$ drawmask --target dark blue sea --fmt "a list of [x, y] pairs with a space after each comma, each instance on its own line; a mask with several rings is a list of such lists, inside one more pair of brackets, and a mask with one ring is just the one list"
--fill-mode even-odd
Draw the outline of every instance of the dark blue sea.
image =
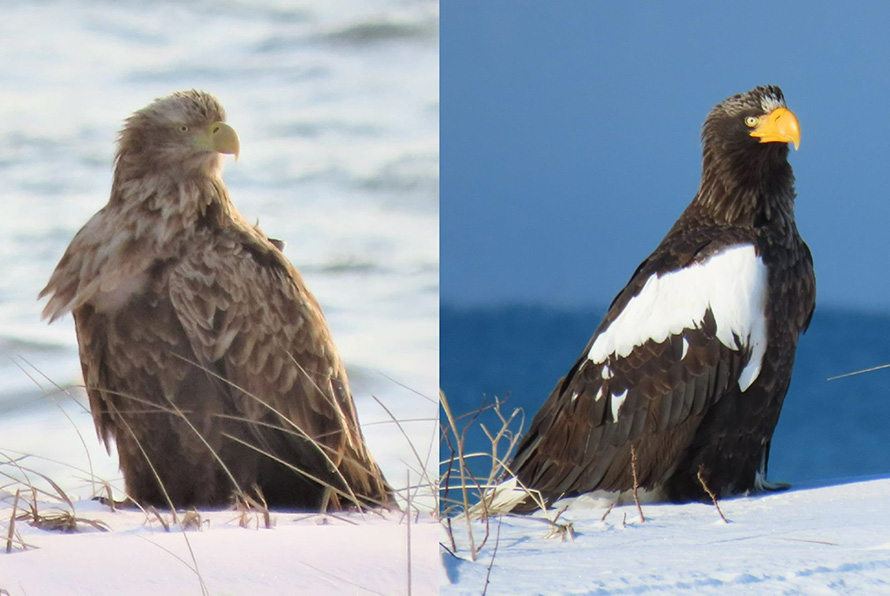
[[[828, 377], [890, 363], [890, 316], [818, 307], [808, 330], [800, 340], [792, 382], [772, 444], [769, 466], [769, 480], [796, 483], [830, 483], [849, 478], [890, 473], [890, 368], [828, 382]], [[440, 316], [440, 382], [455, 415], [470, 412], [496, 397], [509, 399], [503, 411], [525, 410], [525, 428], [562, 375], [576, 362], [606, 309], [560, 310], [535, 306], [504, 306], [466, 309], [442, 306]], [[490, 451], [490, 445], [477, 423], [467, 431], [466, 451]], [[501, 425], [490, 410], [478, 418], [492, 431]], [[491, 462], [475, 461], [473, 468], [476, 473], [488, 471]], [[448, 458], [448, 447], [442, 447], [442, 458]]]

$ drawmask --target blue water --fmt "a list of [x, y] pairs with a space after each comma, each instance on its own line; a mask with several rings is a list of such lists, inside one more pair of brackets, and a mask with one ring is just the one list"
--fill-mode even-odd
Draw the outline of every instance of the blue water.
[[[790, 482], [827, 482], [850, 477], [890, 473], [888, 433], [890, 426], [890, 369], [830, 381], [826, 378], [890, 362], [890, 316], [818, 307], [810, 327], [800, 342], [791, 387], [773, 440], [769, 469], [770, 480]], [[477, 409], [484, 399], [509, 398], [504, 411], [523, 408], [526, 416], [525, 428], [557, 382], [578, 358], [606, 309], [561, 310], [528, 306], [506, 306], [466, 309], [441, 307], [441, 384], [455, 415]], [[483, 451], [491, 448], [478, 424], [473, 424], [467, 435], [467, 451]], [[490, 410], [478, 419], [493, 430], [501, 426]], [[490, 463], [476, 461], [473, 471], [482, 472]], [[443, 458], [448, 458], [447, 448], [443, 448]]]

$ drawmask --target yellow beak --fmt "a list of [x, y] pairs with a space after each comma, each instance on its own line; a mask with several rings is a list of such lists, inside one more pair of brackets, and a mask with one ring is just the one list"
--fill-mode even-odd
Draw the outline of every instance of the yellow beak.
[[206, 146], [214, 151], [225, 154], [233, 154], [237, 161], [240, 150], [240, 142], [236, 131], [230, 126], [223, 122], [213, 122], [205, 132]]
[[759, 138], [761, 143], [774, 142], [793, 143], [796, 151], [798, 149], [800, 142], [801, 135], [799, 123], [797, 117], [788, 108], [777, 108], [767, 115], [761, 118], [760, 122], [750, 134], [753, 137]]

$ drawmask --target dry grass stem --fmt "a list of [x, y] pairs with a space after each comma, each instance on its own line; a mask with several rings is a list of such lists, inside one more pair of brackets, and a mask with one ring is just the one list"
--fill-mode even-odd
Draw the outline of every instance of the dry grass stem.
[[[458, 447], [457, 454], [459, 465], [459, 470], [461, 481], [461, 494], [465, 513], [470, 511], [469, 500], [468, 487], [469, 473], [464, 456], [461, 442], [458, 442]], [[458, 432], [456, 422], [444, 393], [440, 389], [440, 400], [442, 407], [446, 414], [450, 429], [456, 437], [461, 436]], [[468, 539], [470, 543], [471, 559], [475, 562], [477, 552], [470, 518], [467, 514], [466, 520]]]
[[485, 596], [490, 582], [490, 575], [497, 553], [499, 546], [499, 540], [502, 521], [502, 517], [499, 517], [494, 546], [491, 558], [487, 567], [485, 581], [482, 596]]
[[[411, 492], [407, 490], [406, 497], [407, 502], [406, 509], [409, 513], [406, 517], [407, 521], [406, 526], [407, 558], [407, 592], [408, 596], [411, 596], [412, 592], [412, 555], [411, 550], [412, 546], [411, 533], [411, 517], [410, 513], [411, 507]], [[406, 471], [406, 486], [410, 486], [410, 471]]]
[[204, 520], [199, 512], [194, 508], [187, 510], [183, 516], [181, 523], [182, 529], [192, 529], [201, 530], [204, 525], [210, 526], [210, 519]]
[[457, 547], [455, 541], [450, 517], [445, 517], [444, 520], [446, 528], [446, 533], [449, 539], [450, 545], [450, 549], [449, 549], [452, 553], [456, 551]]
[[633, 481], [633, 495], [640, 519], [642, 524], [646, 522], [641, 506], [638, 494], [639, 482], [638, 484], [637, 461], [636, 451], [634, 445], [631, 445], [631, 462]]
[[[56, 407], [67, 419], [77, 435], [87, 459], [89, 474], [88, 478], [93, 482], [95, 478], [91, 456], [85, 440], [82, 434], [72, 418], [57, 402]], [[41, 371], [32, 363], [22, 356], [18, 356], [19, 359], [30, 367], [35, 372], [49, 383], [60, 393], [68, 397], [73, 402], [79, 406], [86, 412], [89, 412], [69, 391], [58, 384]], [[29, 373], [18, 361], [13, 361], [16, 365], [41, 391], [45, 391], [39, 380]], [[92, 489], [95, 493], [95, 484]]]
[[275, 521], [272, 516], [265, 498], [261, 490], [258, 486], [254, 486], [254, 490], [257, 494], [257, 498], [242, 493], [237, 500], [237, 507], [241, 513], [239, 525], [244, 528], [249, 527], [249, 520], [248, 513], [254, 512], [256, 516], [257, 522], [256, 526], [259, 527], [259, 518], [262, 517], [263, 521], [263, 527], [266, 529], [272, 529], [275, 525]]
[[12, 546], [15, 529], [16, 514], [20, 495], [20, 490], [17, 489], [15, 495], [7, 536], [6, 553], [9, 554], [12, 550]]
[[563, 543], [569, 539], [574, 542], [575, 534], [573, 522], [559, 522], [560, 516], [568, 510], [568, 506], [563, 506], [557, 513], [552, 521], [551, 529], [548, 538], [559, 537]]
[[170, 531], [170, 527], [168, 523], [161, 515], [154, 506], [150, 506], [146, 509], [146, 513], [150, 515], [149, 516], [153, 515], [161, 525], [166, 533]]
[[[384, 410], [391, 420], [397, 427], [409, 446], [418, 465], [418, 472], [422, 479], [425, 485], [433, 489], [435, 488], [436, 481], [430, 478], [427, 472], [427, 464], [431, 455], [433, 442], [431, 442], [426, 459], [422, 458], [410, 439], [407, 433], [402, 425], [402, 421], [398, 420], [391, 410], [376, 396], [371, 396], [380, 407]], [[434, 496], [438, 491], [432, 490]], [[410, 487], [410, 483], [406, 486]]]
[[564, 542], [566, 538], [574, 540], [575, 534], [573, 522], [562, 522], [558, 521], [558, 517], [569, 508], [564, 506], [558, 513], [556, 518], [552, 519], [548, 516], [542, 517], [534, 517], [522, 514], [507, 513], [500, 517], [514, 517], [528, 521], [533, 521], [546, 524], [549, 528], [546, 538], [560, 537]]
[[701, 485], [712, 501], [720, 517], [724, 523], [729, 523], [722, 511], [719, 505], [717, 497], [708, 486], [704, 478], [704, 464], [700, 465], [697, 473], [697, 477]]

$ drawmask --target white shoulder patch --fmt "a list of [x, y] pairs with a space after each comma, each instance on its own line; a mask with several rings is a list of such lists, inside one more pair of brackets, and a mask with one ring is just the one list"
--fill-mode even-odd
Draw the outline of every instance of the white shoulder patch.
[[751, 357], [739, 377], [739, 385], [743, 392], [755, 381], [760, 372], [767, 341], [765, 311], [767, 288], [767, 270], [752, 244], [730, 247], [705, 261], [661, 276], [654, 274], [646, 282], [638, 295], [631, 299], [619, 315], [595, 340], [588, 354], [590, 360], [599, 365], [611, 357], [626, 357], [636, 347], [648, 341], [663, 342], [668, 336], [701, 326], [706, 312], [710, 308], [716, 321], [717, 337], [722, 344], [731, 349], [749, 348]]

